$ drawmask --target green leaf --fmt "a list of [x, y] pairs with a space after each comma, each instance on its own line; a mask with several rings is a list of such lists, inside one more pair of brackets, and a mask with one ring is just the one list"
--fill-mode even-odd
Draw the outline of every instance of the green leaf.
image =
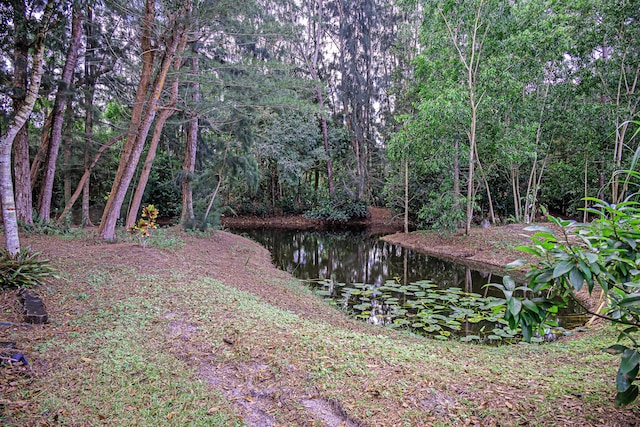
[[522, 301], [516, 298], [511, 298], [513, 299], [509, 300], [508, 307], [509, 305], [509, 310], [513, 316], [516, 316], [521, 312], [522, 308]]
[[[514, 269], [516, 269], [521, 266], [529, 264], [524, 260], [522, 259], [518, 259], [510, 263], [505, 266], [505, 269], [509, 270]], [[535, 255], [538, 255], [536, 252]]]
[[640, 362], [640, 355], [635, 349], [627, 348], [623, 353], [621, 360], [621, 363], [619, 369], [622, 373], [626, 373], [630, 372], [638, 367], [638, 363]]
[[627, 391], [617, 393], [615, 400], [616, 406], [623, 406], [635, 401], [638, 395], [638, 385], [633, 385], [626, 390]]
[[542, 272], [535, 277], [534, 282], [535, 283], [546, 283], [552, 280], [553, 278], [553, 271], [549, 270]]
[[544, 254], [540, 251], [535, 249], [528, 246], [520, 246], [516, 247], [517, 250], [531, 254], [537, 256], [541, 256]]
[[543, 232], [552, 234], [553, 236], [553, 230], [547, 227], [541, 226], [529, 226], [523, 229], [526, 231]]
[[598, 255], [594, 253], [586, 253], [585, 256], [587, 259], [589, 263], [593, 264], [597, 262], [598, 260]]
[[621, 307], [635, 307], [639, 305], [640, 305], [640, 294], [632, 294], [632, 295], [622, 299], [619, 303], [618, 305]]
[[578, 268], [573, 268], [570, 272], [569, 276], [569, 280], [576, 291], [579, 291], [582, 287], [584, 283], [584, 278], [582, 274]]
[[633, 382], [636, 378], [638, 373], [638, 366], [637, 364], [631, 372], [625, 373], [619, 370], [618, 371], [616, 377], [616, 387], [618, 392], [624, 392], [631, 387]]
[[506, 290], [508, 290], [512, 291], [515, 289], [516, 285], [515, 281], [509, 276], [504, 276], [503, 279], [503, 283]]
[[575, 266], [572, 262], [568, 261], [560, 261], [562, 262], [558, 263], [554, 269], [552, 278], [557, 278], [563, 275], [572, 270]]
[[539, 314], [539, 309], [537, 305], [532, 301], [528, 299], [526, 299], [522, 301], [522, 303], [527, 310], [528, 308], [528, 310], [536, 313]]

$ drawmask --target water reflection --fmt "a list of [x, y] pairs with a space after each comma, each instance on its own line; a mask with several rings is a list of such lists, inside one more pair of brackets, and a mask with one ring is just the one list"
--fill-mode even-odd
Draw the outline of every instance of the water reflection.
[[[377, 289], [391, 282], [398, 286], [415, 286], [416, 282], [427, 280], [433, 283], [434, 292], [445, 290], [453, 292], [448, 297], [458, 292], [455, 288], [468, 293], [478, 294], [476, 300], [494, 297], [503, 298], [502, 293], [493, 287], [484, 287], [488, 283], [502, 283], [502, 277], [488, 272], [474, 270], [464, 265], [429, 256], [403, 247], [379, 240], [379, 236], [363, 231], [301, 231], [263, 228], [259, 229], [246, 229], [235, 231], [260, 243], [270, 251], [274, 264], [296, 277], [313, 283], [313, 287], [322, 294], [331, 298], [343, 308], [357, 313], [358, 317], [375, 324], [390, 324], [399, 320], [399, 312], [407, 312], [406, 308], [416, 304], [418, 295], [393, 294], [393, 301], [386, 297], [381, 298]], [[584, 314], [576, 314], [579, 308], [572, 306], [562, 310], [556, 320], [561, 327], [568, 329], [585, 323]], [[462, 331], [454, 332], [461, 335], [480, 334], [478, 328], [485, 329], [490, 323], [487, 334], [497, 334], [492, 321], [473, 324], [464, 318]], [[344, 290], [353, 287], [370, 294], [348, 292], [345, 297]], [[417, 314], [410, 310], [406, 316]], [[429, 333], [430, 325], [423, 325]]]
[[[379, 236], [370, 234], [365, 231], [324, 231], [320, 232], [273, 229], [255, 229], [238, 231], [267, 247], [276, 266], [303, 280], [314, 280], [329, 279], [346, 284], [363, 283], [379, 286], [389, 280], [394, 280], [404, 285], [421, 280], [428, 279], [443, 289], [454, 287], [458, 287], [468, 292], [474, 292], [485, 295], [490, 291], [482, 286], [490, 282], [501, 282], [502, 278], [487, 272], [472, 270], [469, 267], [426, 255], [403, 247], [379, 240]], [[494, 295], [499, 296], [495, 290], [490, 290]]]

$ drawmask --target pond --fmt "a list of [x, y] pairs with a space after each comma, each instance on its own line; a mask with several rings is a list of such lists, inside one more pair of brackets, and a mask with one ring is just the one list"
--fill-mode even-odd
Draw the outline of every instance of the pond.
[[[371, 323], [406, 328], [444, 340], [453, 335], [467, 341], [475, 340], [487, 342], [517, 339], [517, 332], [509, 329], [502, 318], [505, 308], [498, 303], [502, 292], [484, 285], [491, 283], [502, 283], [502, 277], [489, 271], [474, 270], [468, 266], [431, 256], [380, 240], [380, 236], [357, 230], [311, 231], [260, 228], [236, 230], [237, 234], [242, 234], [258, 242], [269, 250], [275, 265], [307, 283], [319, 294], [331, 299], [338, 306]], [[585, 318], [573, 307], [569, 307], [557, 317], [558, 332], [584, 323]], [[551, 332], [546, 338], [552, 338]]]

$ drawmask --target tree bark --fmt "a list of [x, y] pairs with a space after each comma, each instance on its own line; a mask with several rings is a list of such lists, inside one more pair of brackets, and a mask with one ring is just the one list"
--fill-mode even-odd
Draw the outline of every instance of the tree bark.
[[[26, 224], [33, 224], [33, 207], [29, 166], [29, 154], [28, 126], [23, 126], [17, 134], [13, 144], [13, 154], [15, 185], [16, 218]], [[13, 1], [15, 34], [14, 47], [14, 59], [13, 66], [14, 70], [12, 99], [14, 111], [18, 111], [24, 103], [27, 91], [28, 69], [28, 32], [25, 13], [25, 5], [23, 0]]]
[[460, 188], [460, 177], [459, 154], [459, 142], [457, 137], [454, 141], [454, 148], [453, 171], [454, 174], [453, 179], [453, 198], [454, 196], [453, 205], [455, 210], [457, 211], [461, 208], [460, 203], [460, 195], [461, 197]]
[[155, 61], [152, 40], [156, 13], [154, 0], [147, 0], [145, 6], [145, 14], [143, 19], [141, 40], [143, 63], [140, 81], [138, 85], [127, 138], [108, 200], [104, 210], [98, 233], [103, 240], [113, 240], [115, 236], [115, 229], [125, 197], [132, 179], [144, 146], [145, 140], [156, 112], [157, 103], [163, 89], [167, 74], [177, 48], [180, 36], [185, 30], [183, 16], [176, 20], [175, 16], [170, 17], [169, 24], [171, 31], [169, 39], [163, 42], [165, 50], [155, 78], [151, 84]]
[[44, 221], [50, 221], [51, 205], [57, 158], [61, 142], [64, 117], [63, 113], [73, 78], [74, 68], [75, 70], [81, 40], [82, 30], [82, 12], [78, 4], [73, 7], [72, 19], [71, 42], [68, 49], [65, 63], [59, 84], [52, 113], [53, 115], [51, 133], [43, 177], [38, 204], [38, 213], [40, 218]]
[[[320, 43], [323, 27], [323, 0], [318, 0], [317, 7], [317, 11], [315, 15], [315, 19], [313, 19], [313, 13], [309, 10], [309, 19], [308, 26], [315, 24], [315, 37], [313, 41], [313, 52], [310, 56], [305, 50], [305, 47], [300, 44], [299, 49], [303, 55], [309, 72], [312, 78], [319, 83], [318, 67], [318, 63], [320, 51]], [[326, 157], [328, 191], [330, 196], [334, 196], [333, 166], [329, 143], [328, 130], [326, 115], [324, 111], [325, 103], [322, 88], [317, 82], [315, 86], [316, 97], [320, 108], [320, 121], [323, 138], [323, 144]], [[312, 32], [310, 28], [309, 33]]]
[[69, 96], [67, 99], [67, 104], [65, 110], [65, 125], [63, 141], [64, 145], [64, 177], [63, 175], [64, 183], [64, 203], [67, 203], [72, 193], [71, 180], [73, 140], [72, 136], [74, 123], [73, 99]]
[[150, 174], [154, 162], [164, 126], [166, 122], [174, 112], [178, 97], [179, 81], [177, 74], [180, 68], [182, 61], [181, 55], [186, 44], [187, 38], [185, 32], [181, 40], [176, 53], [173, 68], [176, 75], [172, 83], [170, 98], [166, 105], [162, 108], [154, 126], [154, 130], [137, 186], [131, 201], [129, 210], [125, 224], [125, 228], [129, 229], [135, 225], [138, 213]]
[[185, 154], [183, 164], [183, 171], [181, 187], [182, 193], [182, 204], [181, 223], [184, 225], [191, 223], [192, 225], [195, 219], [193, 205], [193, 193], [191, 183], [194, 177], [198, 138], [198, 126], [199, 124], [197, 110], [200, 100], [199, 69], [199, 64], [197, 42], [191, 44], [191, 65], [192, 81], [190, 87], [192, 106], [191, 119], [186, 128]]
[[519, 170], [516, 164], [512, 163], [510, 166], [510, 173], [513, 199], [514, 207], [514, 215], [516, 222], [520, 222], [521, 220], [520, 196], [519, 191], [518, 181], [519, 175]]
[[50, 139], [52, 116], [50, 112], [49, 114], [46, 114], [46, 118], [43, 127], [40, 139], [40, 145], [38, 150], [31, 163], [30, 169], [30, 173], [31, 191], [34, 192], [34, 186], [37, 180], [38, 175], [42, 164], [45, 161], [48, 149], [48, 146]]
[[34, 51], [32, 63], [32, 70], [26, 96], [24, 102], [11, 121], [5, 134], [0, 136], [0, 199], [2, 206], [6, 250], [12, 254], [18, 253], [20, 249], [15, 202], [11, 169], [11, 153], [14, 140], [27, 121], [37, 98], [43, 72], [44, 40], [47, 32], [50, 19], [54, 9], [54, 1], [48, 1], [45, 7], [34, 45]]
[[[102, 75], [113, 69], [113, 65], [105, 65], [98, 60], [97, 52], [101, 49], [98, 40], [100, 31], [93, 17], [93, 8], [91, 4], [87, 3], [85, 11], [85, 24], [86, 44], [84, 64], [85, 64], [84, 106], [85, 110], [84, 133], [84, 167], [85, 171], [92, 168], [90, 165], [93, 140], [93, 126], [95, 114], [94, 100], [98, 78]], [[84, 182], [82, 193], [82, 205], [81, 209], [82, 213], [81, 225], [84, 227], [93, 225], [90, 218], [90, 185], [91, 177], [89, 175]], [[113, 62], [118, 61], [114, 57]]]
[[407, 157], [404, 160], [404, 184], [405, 190], [404, 205], [404, 233], [409, 233], [409, 171], [408, 162], [409, 164]]
[[218, 173], [218, 181], [214, 190], [210, 197], [210, 201], [204, 214], [202, 222], [203, 226], [206, 226], [208, 216], [211, 210], [222, 183], [224, 170], [226, 162], [226, 159], [230, 143], [230, 139], [227, 139], [223, 156], [220, 169]]
[[467, 73], [466, 80], [471, 118], [469, 130], [467, 134], [469, 142], [469, 161], [466, 216], [465, 229], [465, 234], [469, 235], [473, 216], [474, 203], [473, 199], [474, 193], [474, 173], [477, 138], [477, 121], [478, 108], [481, 102], [482, 95], [477, 98], [477, 77], [480, 60], [480, 56], [482, 49], [482, 41], [481, 36], [477, 33], [482, 25], [481, 18], [484, 1], [481, 1], [477, 8], [470, 38], [467, 44], [470, 50], [467, 54], [461, 50], [459, 39], [458, 29], [452, 28], [444, 12], [440, 7], [438, 10], [445, 24], [452, 42], [458, 54], [459, 59]]

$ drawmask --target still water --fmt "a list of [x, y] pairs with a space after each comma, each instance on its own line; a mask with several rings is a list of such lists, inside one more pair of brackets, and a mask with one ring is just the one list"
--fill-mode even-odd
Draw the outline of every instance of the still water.
[[502, 278], [487, 272], [472, 270], [466, 266], [430, 256], [396, 245], [379, 240], [380, 236], [371, 234], [365, 231], [302, 231], [275, 229], [255, 229], [236, 231], [258, 242], [269, 250], [276, 266], [291, 273], [295, 277], [305, 280], [331, 279], [337, 282], [349, 284], [364, 283], [379, 286], [392, 279], [404, 285], [421, 280], [430, 280], [440, 288], [458, 287], [466, 291], [484, 294], [488, 290], [482, 287], [489, 282], [501, 283]]
[[[380, 240], [378, 235], [373, 235], [365, 231], [301, 231], [277, 229], [252, 229], [235, 231], [258, 242], [268, 249], [276, 266], [305, 281], [320, 294], [332, 298], [335, 303], [370, 323], [406, 327], [441, 339], [454, 335], [490, 342], [506, 339], [516, 339], [517, 333], [509, 329], [492, 308], [503, 295], [499, 290], [484, 285], [491, 283], [502, 283], [502, 277], [487, 271], [474, 270], [467, 266], [427, 255]], [[586, 318], [574, 307], [567, 307], [554, 319], [561, 328], [570, 329], [584, 323]]]

